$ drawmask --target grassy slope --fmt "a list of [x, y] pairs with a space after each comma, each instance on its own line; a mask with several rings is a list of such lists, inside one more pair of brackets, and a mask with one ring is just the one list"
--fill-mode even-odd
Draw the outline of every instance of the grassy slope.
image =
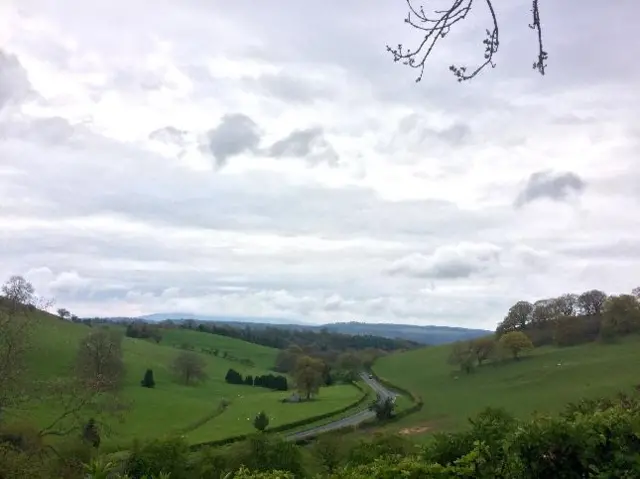
[[[244, 374], [266, 373], [273, 363], [277, 350], [203, 333], [185, 331], [194, 344], [202, 336], [204, 341], [211, 340], [203, 347], [216, 347], [216, 342], [227, 345], [229, 352], [236, 351], [237, 356], [253, 360], [257, 366], [248, 369], [237, 362], [203, 354], [209, 381], [197, 387], [187, 387], [174, 383], [170, 368], [171, 362], [178, 352], [174, 347], [138, 339], [125, 338], [123, 343], [124, 359], [127, 370], [124, 397], [133, 403], [132, 409], [127, 412], [124, 424], [114, 424], [114, 434], [106, 444], [124, 446], [134, 438], [150, 438], [178, 431], [214, 413], [222, 397], [232, 402], [227, 411], [187, 435], [192, 442], [217, 439], [253, 430], [250, 421], [245, 420], [263, 409], [274, 417], [273, 426], [338, 409], [357, 399], [359, 391], [349, 386], [323, 389], [319, 400], [303, 405], [296, 404], [286, 405], [279, 402], [285, 393], [272, 392], [262, 388], [229, 385], [223, 380], [227, 370], [232, 367]], [[92, 330], [87, 326], [61, 321], [53, 317], [43, 315], [33, 340], [34, 344], [30, 358], [30, 377], [47, 378], [69, 375], [79, 340]], [[56, 414], [55, 406], [50, 402], [43, 402], [39, 408], [29, 410], [29, 415], [41, 424], [50, 421]], [[152, 368], [157, 385], [153, 390], [140, 387], [139, 383], [147, 367]]]
[[640, 382], [635, 365], [640, 357], [639, 338], [629, 338], [618, 344], [606, 345], [593, 343], [569, 348], [538, 348], [529, 357], [517, 362], [509, 362], [484, 366], [471, 375], [460, 374], [445, 362], [451, 348], [447, 346], [427, 348], [381, 358], [373, 367], [376, 373], [387, 380], [422, 396], [424, 403], [422, 410], [401, 420], [394, 428], [401, 428], [413, 425], [429, 425], [434, 429], [454, 430], [466, 425], [466, 419], [488, 406], [503, 407], [517, 416], [525, 416], [535, 411], [544, 412], [557, 412], [567, 403], [585, 397], [594, 397], [613, 394], [630, 388]]
[[260, 365], [262, 369], [272, 367], [275, 363], [276, 357], [279, 351], [276, 349], [251, 343], [233, 338], [183, 329], [163, 330], [163, 338], [162, 342], [166, 345], [177, 347], [185, 343], [192, 345], [197, 350], [203, 348], [218, 349], [221, 356], [224, 351], [239, 359], [251, 359], [256, 365]]

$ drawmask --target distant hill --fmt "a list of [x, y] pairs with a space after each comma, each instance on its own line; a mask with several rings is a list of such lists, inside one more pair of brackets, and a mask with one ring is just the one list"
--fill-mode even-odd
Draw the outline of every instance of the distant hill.
[[357, 335], [372, 335], [396, 339], [405, 339], [428, 345], [433, 345], [449, 343], [461, 340], [465, 340], [492, 334], [492, 331], [477, 329], [471, 329], [459, 327], [433, 326], [421, 326], [401, 324], [386, 324], [354, 322], [338, 323], [323, 325], [322, 327], [330, 331], [344, 334]]
[[169, 320], [192, 319], [197, 321], [206, 322], [232, 323], [249, 324], [260, 324], [273, 325], [277, 324], [288, 325], [303, 325], [307, 323], [291, 319], [265, 317], [237, 316], [206, 315], [178, 312], [161, 313], [163, 312], [140, 316], [134, 319], [139, 319], [147, 321], [160, 321]]
[[472, 329], [459, 327], [435, 326], [429, 325], [425, 326], [385, 323], [348, 322], [317, 325], [289, 319], [258, 317], [235, 317], [212, 315], [202, 315], [186, 313], [156, 313], [135, 318], [146, 321], [154, 321], [190, 319], [201, 322], [224, 323], [241, 328], [248, 327], [256, 329], [263, 329], [269, 327], [276, 328], [306, 330], [318, 330], [325, 329], [331, 332], [350, 335], [369, 335], [393, 339], [404, 339], [427, 345], [437, 345], [484, 336], [492, 333], [492, 331], [480, 329]]

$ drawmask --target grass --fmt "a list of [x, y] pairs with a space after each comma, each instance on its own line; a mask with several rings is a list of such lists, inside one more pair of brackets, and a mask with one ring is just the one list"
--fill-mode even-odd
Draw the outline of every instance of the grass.
[[365, 392], [363, 393], [358, 391], [360, 397], [354, 398], [353, 403], [363, 395], [366, 395], [366, 399], [359, 406], [351, 408], [338, 414], [333, 415], [329, 418], [317, 421], [311, 424], [289, 429], [279, 435], [286, 436], [296, 432], [303, 431], [312, 427], [319, 427], [353, 415], [368, 408], [375, 397], [373, 392], [365, 383], [360, 381], [358, 383]]
[[247, 342], [237, 339], [218, 335], [183, 329], [172, 329], [163, 332], [163, 343], [177, 347], [185, 343], [194, 346], [195, 350], [208, 349], [214, 350], [218, 348], [220, 356], [225, 352], [238, 359], [249, 359], [257, 365], [264, 367], [271, 368], [274, 364], [279, 350], [272, 348]]
[[612, 395], [622, 391], [628, 391], [640, 381], [635, 365], [640, 357], [640, 339], [632, 337], [615, 344], [592, 343], [568, 348], [545, 347], [536, 349], [530, 356], [518, 361], [510, 361], [484, 365], [468, 376], [450, 367], [446, 361], [450, 351], [450, 346], [431, 347], [383, 357], [375, 364], [374, 369], [379, 376], [422, 397], [425, 404], [421, 410], [398, 421], [391, 428], [396, 429], [419, 425], [428, 426], [429, 430], [456, 430], [465, 426], [469, 417], [473, 416], [486, 407], [502, 407], [517, 417], [524, 417], [534, 412], [553, 413], [558, 412], [568, 403], [587, 397], [598, 397]]
[[350, 385], [338, 385], [321, 389], [320, 394], [315, 401], [287, 404], [280, 401], [290, 393], [274, 393], [270, 392], [248, 395], [243, 395], [233, 402], [224, 413], [190, 433], [185, 435], [190, 443], [196, 443], [249, 433], [255, 431], [252, 424], [253, 418], [257, 412], [264, 410], [270, 418], [269, 427], [273, 427], [294, 422], [309, 417], [340, 410], [347, 405], [356, 401], [362, 394], [359, 390]]
[[[122, 423], [115, 421], [112, 425], [113, 433], [102, 441], [108, 449], [126, 448], [135, 439], [149, 439], [173, 433], [183, 433], [191, 443], [214, 440], [249, 432], [253, 429], [251, 422], [256, 413], [263, 409], [272, 417], [271, 427], [340, 409], [355, 401], [361, 393], [353, 386], [338, 386], [321, 389], [317, 400], [299, 404], [283, 404], [280, 400], [289, 393], [272, 391], [257, 387], [231, 385], [223, 381], [227, 370], [233, 368], [244, 374], [266, 374], [273, 365], [278, 350], [212, 334], [184, 330], [167, 332], [160, 345], [141, 339], [123, 338], [123, 351], [126, 373], [122, 398], [132, 406], [126, 412]], [[72, 323], [42, 314], [32, 339], [33, 343], [28, 360], [29, 379], [34, 380], [68, 376], [71, 372], [79, 341], [93, 330], [85, 325]], [[256, 365], [251, 367], [229, 360], [207, 354], [200, 355], [205, 361], [208, 380], [199, 386], [186, 386], [176, 383], [169, 366], [179, 351], [171, 344], [180, 344], [187, 341], [196, 347], [215, 348], [228, 352], [239, 358], [250, 359]], [[23, 412], [16, 413], [18, 419], [27, 418], [39, 426], [48, 425], [61, 411], [54, 400], [38, 398], [37, 402]], [[147, 368], [153, 369], [156, 387], [152, 390], [141, 387], [140, 382]], [[222, 399], [228, 400], [230, 405], [222, 414], [214, 416]], [[192, 426], [199, 426], [187, 432]]]

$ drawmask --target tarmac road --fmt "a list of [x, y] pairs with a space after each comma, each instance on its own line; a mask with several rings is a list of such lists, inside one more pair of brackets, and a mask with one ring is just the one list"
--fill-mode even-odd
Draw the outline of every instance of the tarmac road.
[[[357, 425], [371, 418], [375, 417], [375, 412], [365, 409], [357, 412], [350, 416], [319, 426], [314, 427], [306, 430], [293, 433], [284, 438], [287, 440], [297, 441], [314, 437], [320, 434], [340, 429]], [[365, 373], [361, 373], [361, 377], [370, 388], [383, 400], [391, 396], [395, 401], [397, 394], [389, 390], [377, 381]]]

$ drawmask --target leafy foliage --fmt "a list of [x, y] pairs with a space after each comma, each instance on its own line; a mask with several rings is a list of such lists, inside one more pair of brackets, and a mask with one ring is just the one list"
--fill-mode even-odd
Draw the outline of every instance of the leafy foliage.
[[520, 331], [512, 331], [505, 334], [500, 338], [499, 343], [500, 347], [507, 353], [511, 355], [515, 359], [519, 359], [522, 353], [532, 349], [534, 347], [527, 335]]
[[610, 340], [640, 331], [640, 297], [633, 293], [610, 296], [599, 290], [589, 290], [579, 295], [565, 294], [555, 298], [543, 299], [535, 302], [519, 301], [510, 308], [507, 314], [495, 331], [498, 337], [513, 331], [524, 332], [531, 340], [535, 347], [553, 343], [559, 346], [569, 346], [594, 341], [598, 339]]
[[125, 335], [132, 338], [151, 339], [155, 342], [159, 344], [162, 339], [162, 334], [160, 328], [142, 321], [136, 321], [128, 324], [125, 331]]
[[207, 376], [205, 369], [206, 364], [203, 358], [196, 353], [185, 351], [181, 351], [176, 357], [171, 365], [174, 372], [181, 382], [186, 385], [191, 385], [206, 380]]
[[382, 420], [391, 419], [393, 416], [395, 404], [393, 397], [384, 397], [378, 396], [375, 401], [371, 404], [370, 409], [375, 412], [377, 420]]
[[253, 424], [256, 430], [262, 432], [268, 427], [269, 423], [269, 418], [265, 412], [263, 411], [262, 411], [256, 415], [253, 421]]
[[250, 375], [243, 378], [242, 374], [232, 368], [230, 368], [225, 376], [225, 381], [230, 384], [255, 386], [275, 390], [284, 391], [288, 390], [288, 384], [286, 376], [269, 374], [265, 375], [259, 375], [254, 377]]
[[306, 356], [302, 356], [298, 358], [294, 372], [294, 378], [296, 386], [299, 392], [303, 394], [307, 400], [310, 399], [313, 394], [317, 394], [321, 385], [323, 384], [323, 378], [324, 364], [319, 360]]

